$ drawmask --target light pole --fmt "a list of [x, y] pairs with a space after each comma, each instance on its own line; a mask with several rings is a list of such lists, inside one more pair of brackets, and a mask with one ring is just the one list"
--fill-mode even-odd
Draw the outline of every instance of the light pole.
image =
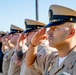
[[38, 22], [38, 0], [36, 0], [36, 19]]

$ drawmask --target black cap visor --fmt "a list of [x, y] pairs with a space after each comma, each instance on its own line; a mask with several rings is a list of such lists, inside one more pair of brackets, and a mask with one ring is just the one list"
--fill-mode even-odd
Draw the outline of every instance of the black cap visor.
[[13, 31], [8, 34], [8, 35], [16, 33], [16, 32]]
[[53, 26], [57, 26], [62, 24], [66, 22], [51, 22], [44, 27], [45, 28], [47, 28]]
[[33, 31], [35, 29], [31, 29], [29, 30], [25, 30], [24, 33], [27, 33]]
[[49, 19], [50, 23], [45, 26], [44, 28], [50, 27], [53, 26], [57, 26], [62, 24], [66, 22], [71, 22], [76, 23], [76, 16], [71, 16], [59, 15], [53, 15], [52, 18]]

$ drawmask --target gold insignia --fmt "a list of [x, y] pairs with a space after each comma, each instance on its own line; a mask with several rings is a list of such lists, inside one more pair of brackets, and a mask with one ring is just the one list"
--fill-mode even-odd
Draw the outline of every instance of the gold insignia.
[[18, 33], [20, 32], [19, 30]]
[[41, 28], [39, 26], [36, 28]]
[[72, 19], [74, 18], [70, 18], [70, 21], [74, 20]]
[[50, 64], [48, 68], [48, 71], [50, 71], [52, 67], [52, 64]]
[[49, 13], [49, 17], [50, 19], [53, 15], [53, 12], [50, 8]]

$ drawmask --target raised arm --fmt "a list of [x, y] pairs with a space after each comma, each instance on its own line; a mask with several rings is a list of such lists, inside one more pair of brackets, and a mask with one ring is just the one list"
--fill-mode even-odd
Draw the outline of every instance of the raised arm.
[[22, 33], [18, 39], [17, 41], [16, 48], [16, 57], [15, 64], [20, 65], [20, 64], [22, 60], [23, 54], [27, 49], [27, 48], [25, 44], [26, 40], [25, 42], [26, 38], [26, 36]]
[[41, 29], [35, 34], [30, 43], [30, 45], [27, 51], [26, 56], [26, 65], [29, 67], [31, 67], [35, 60], [37, 56], [37, 46], [42, 43], [43, 40], [47, 38], [46, 34], [45, 36], [46, 30], [47, 29], [42, 28], [44, 29]]
[[2, 44], [2, 52], [5, 53], [5, 50], [9, 49], [8, 48], [5, 42], [5, 38], [3, 37], [1, 38]]
[[5, 50], [9, 49], [8, 48], [4, 42], [2, 44], [2, 50], [3, 54], [5, 54]]
[[10, 43], [10, 38], [9, 40], [10, 35], [7, 35], [5, 38], [5, 42], [9, 50], [11, 50], [14, 46], [14, 45]]

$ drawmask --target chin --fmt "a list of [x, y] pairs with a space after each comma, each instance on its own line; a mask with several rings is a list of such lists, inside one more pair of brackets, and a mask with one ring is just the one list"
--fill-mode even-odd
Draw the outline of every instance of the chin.
[[11, 41], [9, 42], [13, 44], [13, 42]]
[[54, 44], [50, 44], [49, 42], [49, 46], [51, 47], [55, 47]]

